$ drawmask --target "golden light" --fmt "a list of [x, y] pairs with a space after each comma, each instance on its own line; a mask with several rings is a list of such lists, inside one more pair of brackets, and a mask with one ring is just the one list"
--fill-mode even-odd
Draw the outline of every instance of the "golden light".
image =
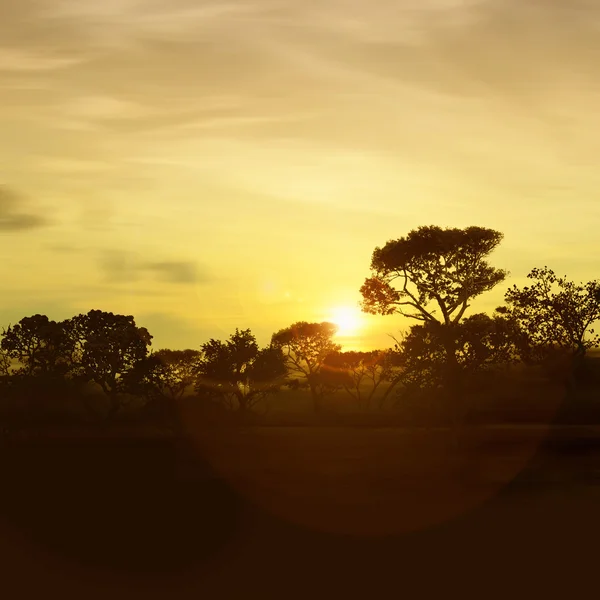
[[328, 320], [338, 326], [338, 330], [337, 335], [345, 337], [357, 335], [363, 325], [363, 318], [362, 313], [358, 307], [343, 306], [334, 308], [331, 312], [331, 315]]

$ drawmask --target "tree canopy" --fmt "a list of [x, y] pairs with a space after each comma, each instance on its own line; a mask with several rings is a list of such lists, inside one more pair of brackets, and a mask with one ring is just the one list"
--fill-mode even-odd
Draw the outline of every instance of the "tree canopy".
[[10, 326], [4, 331], [1, 343], [1, 347], [8, 357], [18, 363], [18, 372], [30, 375], [54, 373], [65, 374], [72, 364], [76, 343], [70, 332], [67, 322], [54, 322], [44, 315], [37, 314], [32, 316], [21, 319], [17, 324]]
[[324, 363], [324, 368], [344, 373], [347, 377], [338, 379], [347, 393], [356, 400], [360, 408], [369, 409], [372, 400], [378, 390], [385, 388], [380, 400], [380, 407], [389, 393], [398, 382], [397, 359], [393, 350], [375, 351], [336, 351], [327, 356]]
[[505, 299], [507, 306], [497, 309], [515, 319], [524, 335], [526, 345], [522, 347], [523, 358], [531, 360], [540, 360], [553, 349], [565, 350], [582, 356], [588, 349], [599, 346], [600, 336], [596, 335], [592, 325], [600, 319], [600, 281], [596, 280], [578, 284], [563, 277], [559, 277], [548, 267], [533, 269], [526, 277], [532, 281], [531, 285], [520, 288], [515, 285], [506, 292]]
[[152, 338], [146, 328], [137, 326], [133, 316], [126, 316], [98, 310], [93, 310], [72, 318], [70, 325], [76, 333], [81, 349], [78, 367], [78, 376], [82, 379], [96, 383], [104, 392], [111, 401], [107, 417], [112, 418], [120, 409], [119, 395], [128, 391], [128, 374], [135, 369], [136, 365], [147, 357]]
[[420, 321], [441, 323], [446, 325], [459, 322], [469, 307], [470, 300], [491, 289], [506, 278], [507, 272], [490, 266], [486, 259], [503, 239], [503, 233], [482, 227], [454, 228], [442, 228], [435, 226], [423, 226], [396, 240], [390, 240], [385, 245], [374, 250], [371, 262], [372, 276], [367, 278], [360, 291], [363, 297], [362, 307], [365, 312], [386, 315], [397, 313]]
[[277, 390], [286, 373], [285, 362], [280, 349], [273, 346], [260, 349], [256, 340], [250, 329], [242, 330], [237, 329], [226, 342], [212, 339], [202, 345], [202, 356], [199, 362], [199, 378], [196, 385], [196, 391], [203, 396], [218, 400], [230, 407], [236, 407], [243, 412], [251, 408], [259, 401]]
[[341, 350], [341, 345], [333, 341], [333, 337], [337, 331], [337, 326], [329, 322], [315, 323], [300, 321], [273, 334], [272, 343], [275, 347], [280, 348], [285, 357], [287, 367], [291, 373], [304, 379], [310, 390], [315, 410], [318, 411], [320, 407], [320, 399], [332, 382], [324, 380], [320, 372], [328, 355]]

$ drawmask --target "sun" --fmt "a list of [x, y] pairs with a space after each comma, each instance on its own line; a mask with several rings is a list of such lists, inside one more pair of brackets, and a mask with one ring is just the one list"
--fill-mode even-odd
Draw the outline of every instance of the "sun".
[[330, 316], [329, 321], [335, 324], [338, 328], [337, 335], [343, 337], [356, 335], [360, 330], [363, 324], [362, 321], [362, 314], [358, 307], [341, 306], [333, 309]]

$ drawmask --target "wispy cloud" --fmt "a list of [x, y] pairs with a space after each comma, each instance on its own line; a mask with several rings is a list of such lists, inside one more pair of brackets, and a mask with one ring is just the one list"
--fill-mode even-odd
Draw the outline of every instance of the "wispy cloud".
[[151, 272], [160, 280], [171, 283], [195, 283], [208, 280], [207, 274], [202, 272], [194, 262], [186, 261], [164, 261], [141, 265], [141, 269]]
[[207, 283], [213, 279], [206, 269], [201, 267], [195, 261], [177, 260], [147, 261], [135, 254], [115, 251], [111, 251], [103, 255], [100, 262], [100, 266], [107, 280], [115, 283], [134, 282], [145, 278], [149, 278], [159, 282], [179, 284]]
[[22, 232], [36, 229], [48, 225], [49, 221], [45, 215], [32, 212], [24, 206], [25, 202], [22, 197], [6, 187], [0, 185], [0, 232]]

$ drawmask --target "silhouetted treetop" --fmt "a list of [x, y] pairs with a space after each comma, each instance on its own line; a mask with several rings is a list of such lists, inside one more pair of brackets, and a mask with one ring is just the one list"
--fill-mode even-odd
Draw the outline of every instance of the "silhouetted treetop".
[[[453, 357], [452, 361], [458, 371], [469, 376], [479, 372], [505, 367], [518, 361], [518, 353], [515, 344], [515, 323], [502, 315], [489, 316], [483, 313], [478, 313], [468, 317], [461, 322], [443, 328], [432, 322], [412, 326], [410, 330], [397, 344], [398, 354], [403, 371], [403, 382], [407, 387], [424, 388], [438, 387], [447, 384], [446, 373], [448, 362], [448, 352], [452, 351]], [[453, 347], [449, 349], [447, 342], [447, 334], [452, 335]]]
[[368, 409], [373, 398], [382, 385], [386, 388], [380, 399], [380, 406], [397, 383], [398, 373], [396, 368], [398, 359], [397, 353], [391, 350], [385, 350], [332, 352], [325, 360], [324, 369], [331, 369], [345, 373], [347, 378], [341, 380], [345, 391], [358, 402], [359, 407]]
[[286, 373], [285, 362], [280, 348], [272, 346], [260, 349], [254, 335], [250, 329], [242, 330], [237, 329], [226, 342], [212, 339], [202, 345], [202, 356], [199, 362], [199, 378], [195, 390], [200, 394], [223, 402], [229, 406], [237, 404], [237, 408], [244, 411], [250, 408], [267, 395], [277, 391], [279, 384]]
[[113, 417], [121, 407], [117, 395], [127, 391], [128, 373], [134, 369], [138, 363], [147, 357], [152, 337], [146, 328], [137, 326], [133, 316], [126, 316], [98, 310], [92, 310], [71, 319], [71, 326], [76, 333], [82, 348], [79, 365], [80, 376], [85, 380], [92, 381], [101, 387], [110, 400], [109, 418]]
[[508, 306], [497, 309], [512, 316], [518, 323], [528, 342], [529, 359], [541, 358], [550, 348], [558, 348], [584, 355], [587, 349], [597, 346], [600, 339], [591, 326], [600, 319], [600, 281], [596, 280], [578, 284], [556, 275], [550, 268], [534, 268], [527, 276], [533, 283], [520, 289], [515, 285], [506, 292], [505, 299]]
[[[384, 315], [398, 313], [414, 319], [448, 324], [459, 322], [468, 308], [470, 300], [491, 289], [506, 278], [508, 272], [492, 267], [486, 260], [489, 255], [502, 241], [503, 234], [494, 230], [475, 226], [464, 229], [423, 226], [396, 240], [390, 240], [382, 247], [377, 247], [373, 253], [371, 263], [372, 276], [366, 280], [360, 290], [363, 297], [362, 307], [365, 312]], [[435, 316], [437, 308], [441, 313], [440, 317]]]
[[192, 349], [179, 350], [161, 349], [147, 356], [138, 373], [143, 374], [142, 380], [153, 386], [153, 391], [166, 398], [177, 399], [183, 396], [186, 390], [195, 383], [199, 372], [202, 355], [200, 351]]
[[60, 373], [65, 374], [72, 364], [76, 347], [76, 339], [72, 336], [67, 322], [58, 322], [50, 320], [46, 315], [37, 314], [32, 316], [21, 319], [17, 324], [10, 326], [4, 331], [0, 345], [7, 356], [19, 363], [19, 372], [30, 375], [42, 373]]
[[282, 348], [288, 360], [290, 368], [302, 374], [306, 375], [318, 370], [328, 355], [341, 349], [341, 346], [331, 340], [338, 329], [336, 325], [328, 322], [312, 323], [300, 321], [273, 334], [272, 343], [276, 346]]
[[320, 403], [322, 396], [333, 389], [331, 378], [326, 377], [321, 371], [327, 356], [341, 350], [341, 345], [336, 343], [332, 339], [338, 329], [336, 325], [328, 322], [314, 323], [300, 321], [273, 334], [272, 339], [272, 345], [281, 349], [285, 357], [287, 366], [290, 372], [300, 376], [309, 387], [313, 401], [314, 408], [317, 413], [320, 409]]
[[11, 372], [12, 361], [10, 357], [5, 350], [0, 347], [0, 378], [9, 376]]

